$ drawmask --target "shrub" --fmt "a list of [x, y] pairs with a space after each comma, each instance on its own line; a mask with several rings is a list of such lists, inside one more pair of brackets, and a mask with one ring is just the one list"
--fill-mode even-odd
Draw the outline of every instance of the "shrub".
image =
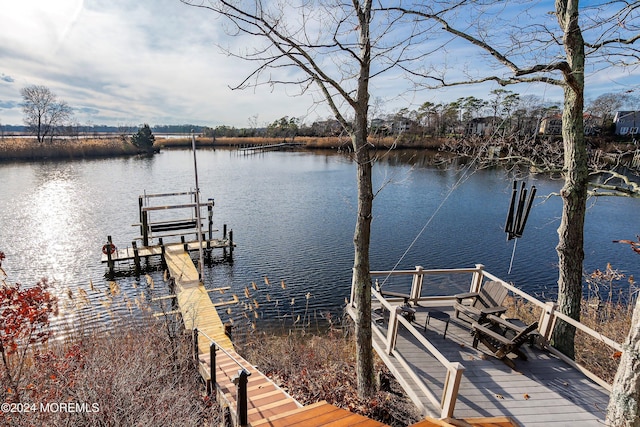
[[150, 150], [153, 146], [155, 138], [148, 124], [144, 124], [142, 128], [139, 129], [137, 133], [132, 136], [132, 143], [137, 147], [143, 149]]

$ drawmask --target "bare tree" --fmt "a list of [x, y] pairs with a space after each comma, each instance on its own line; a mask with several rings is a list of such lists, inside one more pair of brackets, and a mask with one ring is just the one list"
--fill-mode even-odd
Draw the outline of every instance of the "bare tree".
[[[640, 49], [633, 45], [640, 39], [640, 3], [620, 0], [604, 1], [600, 4], [589, 3], [588, 8], [580, 9], [579, 0], [556, 0], [553, 14], [558, 26], [545, 22], [538, 11], [523, 10], [527, 2], [512, 2], [518, 9], [518, 21], [534, 15], [533, 21], [516, 26], [512, 23], [514, 10], [510, 10], [501, 2], [469, 2], [481, 8], [472, 15], [480, 18], [464, 30], [456, 29], [445, 14], [435, 14], [424, 8], [389, 8], [416, 17], [419, 21], [438, 22], [444, 30], [472, 44], [488, 55], [502, 67], [502, 75], [494, 74], [482, 76], [472, 75], [463, 81], [451, 82], [440, 76], [424, 73], [420, 77], [432, 79], [439, 87], [492, 81], [502, 85], [521, 83], [546, 83], [561, 87], [565, 93], [562, 120], [562, 133], [564, 152], [564, 185], [560, 194], [563, 200], [561, 223], [558, 230], [559, 242], [556, 248], [559, 260], [558, 297], [559, 309], [571, 318], [579, 319], [582, 293], [582, 268], [584, 257], [584, 224], [589, 173], [583, 121], [586, 57], [592, 57], [601, 68], [640, 63]], [[568, 356], [573, 357], [575, 328], [564, 322], [558, 322], [554, 335], [554, 345]], [[503, 10], [512, 12], [509, 23], [499, 24], [497, 16]], [[493, 29], [504, 28], [506, 32], [486, 30], [480, 20], [489, 18]], [[584, 41], [580, 18], [584, 11], [583, 23], [592, 41]], [[498, 12], [491, 7], [496, 6]]]
[[42, 142], [48, 137], [52, 140], [56, 128], [62, 125], [71, 118], [72, 110], [65, 101], [58, 101], [56, 95], [47, 87], [40, 85], [32, 85], [21, 89], [21, 94], [23, 98], [22, 108], [25, 116], [24, 121], [30, 131], [36, 135], [38, 142]]
[[[225, 18], [231, 35], [249, 35], [251, 48], [228, 53], [251, 62], [256, 66], [235, 89], [264, 84], [295, 84], [304, 92], [314, 86], [343, 128], [350, 136], [354, 159], [357, 166], [357, 216], [353, 239], [354, 243], [353, 284], [355, 290], [354, 303], [356, 307], [355, 331], [357, 348], [357, 364], [358, 394], [363, 397], [371, 395], [376, 390], [373, 359], [371, 319], [371, 286], [369, 252], [373, 202], [372, 169], [373, 160], [370, 154], [368, 142], [369, 85], [371, 79], [392, 67], [399, 61], [394, 55], [402, 55], [401, 44], [410, 40], [411, 36], [403, 35], [398, 38], [391, 31], [393, 23], [385, 13], [374, 17], [373, 0], [354, 0], [348, 3], [334, 2], [304, 2], [297, 4], [282, 2], [207, 0], [180, 0], [184, 3], [210, 10]], [[385, 36], [393, 39], [387, 43]]]

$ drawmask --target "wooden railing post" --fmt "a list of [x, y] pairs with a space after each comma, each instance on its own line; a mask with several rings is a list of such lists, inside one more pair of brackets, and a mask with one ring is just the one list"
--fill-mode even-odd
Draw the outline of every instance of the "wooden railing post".
[[421, 266], [416, 266], [416, 272], [413, 277], [412, 285], [410, 295], [410, 301], [413, 301], [414, 304], [417, 304], [420, 298], [422, 289], [423, 281], [424, 276], [422, 272], [424, 268]]
[[148, 216], [148, 212], [143, 210], [142, 215], [142, 225], [141, 225], [143, 241], [143, 246], [149, 246], [149, 237]]
[[451, 364], [447, 370], [444, 389], [441, 404], [441, 418], [448, 418], [453, 416], [455, 406], [461, 379], [464, 368], [460, 363], [456, 362]]
[[212, 342], [209, 347], [210, 355], [209, 353], [210, 359], [210, 379], [209, 386], [207, 392], [210, 397], [215, 390], [216, 384], [216, 345]]
[[199, 354], [198, 337], [199, 333], [197, 328], [193, 328], [193, 356], [196, 363], [199, 361]]
[[141, 266], [139, 252], [136, 241], [132, 241], [132, 246], [134, 254], [134, 260], [135, 270], [136, 276], [138, 276], [141, 270]]
[[390, 315], [387, 334], [387, 354], [391, 354], [395, 347], [397, 338], [398, 326], [398, 319], [397, 317], [401, 310], [401, 307], [396, 307], [395, 310], [391, 310]]
[[551, 340], [551, 336], [553, 332], [554, 327], [556, 318], [554, 313], [558, 305], [554, 302], [546, 302], [543, 308], [539, 322], [539, 326], [538, 330], [541, 336], [548, 342]]
[[473, 273], [473, 275], [470, 288], [470, 292], [479, 292], [482, 283], [483, 277], [483, 273], [484, 265], [482, 264], [476, 264], [475, 267], [477, 271]]
[[237, 392], [237, 424], [243, 427], [248, 425], [248, 415], [247, 392], [247, 386], [249, 373], [244, 369], [240, 369], [237, 376], [233, 378], [233, 382], [236, 384]]
[[213, 236], [213, 203], [214, 205], [213, 199], [210, 198], [209, 201], [210, 202], [207, 207], [208, 211], [208, 225], [207, 230], [208, 228], [208, 240], [212, 240]]

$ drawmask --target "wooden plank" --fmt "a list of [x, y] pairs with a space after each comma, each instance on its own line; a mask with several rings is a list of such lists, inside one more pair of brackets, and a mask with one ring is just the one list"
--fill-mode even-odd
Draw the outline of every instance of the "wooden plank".
[[340, 412], [338, 408], [325, 402], [323, 405], [308, 407], [284, 418], [280, 418], [278, 422], [274, 422], [269, 425], [276, 426], [292, 426], [300, 424], [307, 426], [312, 425], [320, 425], [316, 423], [318, 417], [328, 414], [332, 417], [329, 419], [336, 419], [335, 415], [339, 414]]
[[306, 411], [311, 410], [316, 407], [320, 407], [328, 403], [325, 401], [319, 401], [319, 402], [309, 405], [305, 407], [299, 408], [282, 413], [275, 416], [258, 421], [252, 424], [253, 427], [264, 426], [270, 426], [281, 425], [279, 424], [273, 424], [280, 420], [296, 414], [302, 412]]

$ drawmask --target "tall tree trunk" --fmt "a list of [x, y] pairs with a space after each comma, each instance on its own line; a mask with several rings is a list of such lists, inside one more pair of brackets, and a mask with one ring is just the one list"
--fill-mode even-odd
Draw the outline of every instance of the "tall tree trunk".
[[369, 30], [371, 15], [371, 0], [366, 0], [362, 5], [355, 1], [360, 27], [360, 70], [356, 97], [352, 105], [355, 115], [351, 135], [357, 167], [358, 204], [356, 224], [354, 234], [354, 258], [353, 279], [355, 288], [354, 297], [357, 309], [356, 314], [357, 376], [359, 397], [365, 398], [373, 395], [376, 389], [372, 340], [371, 317], [371, 284], [369, 255], [373, 200], [372, 169], [372, 160], [369, 153], [368, 136], [368, 127], [369, 83], [371, 56], [371, 44]]
[[624, 350], [621, 356], [619, 366], [615, 376], [610, 397], [605, 424], [607, 426], [616, 427], [620, 426], [631, 427], [640, 427], [640, 408], [638, 403], [640, 398], [640, 298], [637, 298], [630, 330], [624, 345]]
[[367, 397], [372, 395], [376, 389], [373, 356], [371, 319], [371, 284], [369, 254], [373, 196], [372, 185], [372, 165], [368, 148], [363, 140], [362, 132], [356, 132], [352, 138], [354, 147], [359, 147], [356, 151], [358, 199], [357, 219], [354, 234], [354, 258], [353, 279], [355, 288], [354, 297], [356, 308], [356, 322], [355, 327], [357, 354], [357, 375], [358, 393], [360, 397]]
[[[560, 311], [570, 317], [579, 320], [582, 295], [582, 275], [584, 255], [584, 224], [587, 194], [588, 172], [586, 145], [584, 135], [583, 110], [584, 106], [584, 71], [585, 61], [584, 42], [578, 20], [578, 0], [556, 0], [556, 13], [564, 34], [563, 41], [566, 54], [567, 64], [563, 71], [565, 81], [564, 92], [564, 105], [562, 121], [562, 131], [564, 150], [564, 171], [565, 181], [561, 192], [563, 207], [561, 223], [558, 230], [559, 242], [556, 248], [559, 259], [558, 304]], [[575, 328], [561, 321], [556, 326], [553, 338], [553, 345], [569, 357], [574, 357], [574, 346]]]

